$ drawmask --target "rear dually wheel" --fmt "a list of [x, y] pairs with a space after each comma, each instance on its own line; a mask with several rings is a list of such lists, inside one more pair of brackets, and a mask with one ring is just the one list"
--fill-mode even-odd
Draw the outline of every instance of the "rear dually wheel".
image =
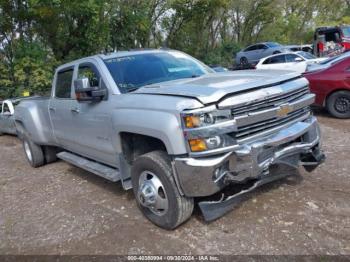
[[35, 168], [44, 165], [45, 162], [44, 155], [42, 148], [42, 147], [36, 144], [32, 141], [26, 136], [24, 136], [23, 141], [23, 146], [26, 157], [30, 165]]

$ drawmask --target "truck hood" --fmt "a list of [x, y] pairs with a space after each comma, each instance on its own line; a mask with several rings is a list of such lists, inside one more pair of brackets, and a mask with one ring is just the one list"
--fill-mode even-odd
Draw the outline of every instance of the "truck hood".
[[145, 94], [166, 95], [188, 97], [194, 98], [205, 104], [216, 102], [228, 94], [232, 94], [269, 85], [274, 85], [300, 76], [300, 74], [291, 71], [275, 70], [243, 70], [240, 71], [216, 73], [212, 73], [195, 78], [174, 80], [150, 85], [142, 87], [135, 91], [134, 94]]

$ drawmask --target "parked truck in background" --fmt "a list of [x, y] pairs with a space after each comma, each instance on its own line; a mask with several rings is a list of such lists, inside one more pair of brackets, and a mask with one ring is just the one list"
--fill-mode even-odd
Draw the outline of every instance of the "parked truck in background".
[[313, 46], [314, 55], [319, 57], [336, 55], [346, 51], [350, 50], [350, 25], [342, 25], [340, 26], [324, 27], [320, 27], [316, 28], [314, 35], [314, 39]]
[[16, 135], [17, 133], [15, 124], [14, 115], [15, 107], [21, 100], [20, 98], [16, 98], [14, 99], [9, 99], [2, 101], [0, 101], [0, 135], [7, 134]]
[[211, 196], [225, 188], [250, 181], [252, 186], [237, 194], [215, 201], [200, 201], [199, 205], [207, 221], [218, 218], [230, 210], [244, 194], [263, 184], [285, 177], [290, 173], [273, 173], [272, 168], [285, 165], [295, 168], [302, 165], [310, 172], [321, 163], [324, 157], [320, 147], [320, 132], [316, 118], [312, 115], [309, 107], [314, 101], [314, 95], [310, 93], [307, 80], [296, 73], [267, 70], [228, 72], [217, 73], [197, 60], [181, 52], [170, 50], [149, 50], [124, 52], [88, 57], [60, 66], [55, 73], [51, 97], [25, 100], [16, 108], [15, 119], [18, 132], [23, 141], [24, 151], [29, 162], [35, 168], [56, 160], [57, 157], [112, 181], [121, 181], [124, 189], [132, 189], [141, 212], [151, 221], [162, 228], [173, 229], [188, 219], [193, 211], [195, 197]]

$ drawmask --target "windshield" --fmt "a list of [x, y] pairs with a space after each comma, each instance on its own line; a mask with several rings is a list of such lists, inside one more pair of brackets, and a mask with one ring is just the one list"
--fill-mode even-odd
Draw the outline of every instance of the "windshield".
[[161, 82], [185, 78], [190, 78], [197, 77], [214, 71], [197, 60], [183, 53], [174, 51], [168, 51], [166, 52], [162, 52], [146, 53], [120, 57], [108, 59], [104, 61], [114, 80], [117, 85], [121, 90], [124, 93], [133, 91], [143, 86]]
[[344, 36], [345, 37], [350, 38], [350, 27], [341, 27], [342, 32]]
[[302, 52], [297, 52], [297, 54], [301, 55], [303, 58], [308, 59], [315, 59], [317, 58], [313, 55], [307, 52], [301, 51]]

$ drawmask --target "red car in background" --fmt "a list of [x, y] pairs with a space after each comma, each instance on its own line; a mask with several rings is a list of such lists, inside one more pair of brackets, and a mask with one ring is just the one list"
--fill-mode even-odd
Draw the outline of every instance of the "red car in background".
[[338, 118], [350, 118], [350, 56], [344, 54], [344, 58], [340, 59], [329, 59], [329, 65], [325, 67], [322, 67], [318, 70], [313, 71], [304, 73], [304, 76], [309, 80], [311, 92], [316, 94], [316, 99], [315, 104], [326, 107], [330, 114]]

